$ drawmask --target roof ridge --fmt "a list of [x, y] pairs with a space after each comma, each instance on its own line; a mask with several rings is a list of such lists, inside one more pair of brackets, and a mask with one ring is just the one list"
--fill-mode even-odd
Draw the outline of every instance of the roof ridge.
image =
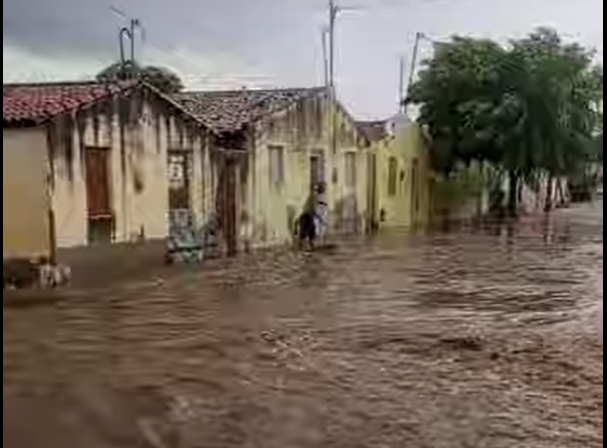
[[116, 94], [130, 90], [136, 86], [138, 82], [110, 82], [85, 82], [51, 83], [31, 83], [3, 85], [3, 124], [25, 122], [39, 124], [57, 115], [73, 112], [95, 102]]
[[274, 92], [297, 91], [325, 90], [327, 88], [323, 86], [313, 86], [311, 87], [291, 87], [263, 88], [237, 89], [215, 90], [185, 90], [174, 95], [177, 96], [192, 94], [217, 94], [240, 93], [262, 93], [266, 92], [270, 93]]
[[326, 91], [326, 87], [309, 87], [258, 89], [242, 90], [186, 91], [173, 95], [174, 99], [179, 102], [192, 114], [202, 120], [211, 128], [217, 131], [234, 131], [239, 130], [244, 126], [258, 121], [269, 115], [276, 113], [303, 99], [321, 95]]
[[87, 80], [85, 81], [63, 81], [41, 82], [15, 82], [3, 83], [3, 87], [51, 87], [55, 86], [59, 87], [64, 86], [86, 86], [95, 85], [112, 84], [116, 84], [111, 82], [101, 82], [93, 80]]

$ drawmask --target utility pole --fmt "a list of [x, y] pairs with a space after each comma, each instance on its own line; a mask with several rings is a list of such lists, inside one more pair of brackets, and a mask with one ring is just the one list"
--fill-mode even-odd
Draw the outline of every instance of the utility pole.
[[337, 151], [337, 109], [335, 106], [337, 100], [335, 88], [335, 25], [339, 9], [334, 0], [329, 0], [329, 14], [328, 37], [329, 52], [328, 73], [328, 84], [330, 104], [330, 130], [331, 152], [334, 156]]
[[[136, 29], [140, 27], [140, 21], [137, 19], [130, 19], [130, 27], [122, 27], [119, 33], [120, 53], [120, 57], [123, 73], [125, 73], [127, 62], [129, 62], [132, 68], [136, 67], [135, 66], [135, 58], [136, 54], [135, 50], [136, 46], [135, 35]], [[130, 45], [130, 51], [129, 60], [127, 61], [125, 55], [125, 38], [129, 39]]]
[[329, 0], [329, 23], [328, 27], [329, 43], [329, 87], [333, 92], [335, 83], [334, 77], [335, 73], [335, 28], [336, 20], [340, 10], [338, 6], [335, 4], [335, 0]]
[[404, 89], [405, 79], [405, 59], [402, 55], [399, 59], [399, 68], [398, 101], [398, 111], [400, 115], [406, 112], [405, 108], [405, 104], [406, 96]]
[[335, 63], [336, 65], [335, 34], [336, 22], [338, 17], [341, 12], [362, 9], [355, 7], [342, 7], [336, 4], [335, 0], [329, 0], [328, 9], [329, 18], [328, 19], [328, 60], [328, 85], [330, 100], [332, 104], [330, 111], [331, 111], [331, 145], [333, 154], [335, 154], [337, 150], [337, 129], [336, 110], [335, 106], [337, 99], [335, 84]]
[[329, 71], [328, 50], [327, 46], [328, 28], [324, 26], [321, 30], [322, 45], [323, 65], [323, 80], [325, 88], [329, 89], [329, 82], [330, 84], [329, 75]]
[[[136, 57], [136, 31], [141, 28], [141, 23], [139, 19], [133, 18], [128, 18], [126, 14], [121, 10], [113, 6], [109, 7], [112, 11], [123, 19], [127, 19], [129, 22], [129, 26], [122, 26], [119, 32], [119, 39], [120, 61], [123, 75], [126, 74], [127, 63], [130, 63], [132, 69], [135, 67]], [[130, 46], [130, 50], [129, 59], [127, 60], [125, 53], [125, 38], [129, 40]]]
[[[422, 33], [417, 31], [415, 38], [409, 76], [407, 87], [407, 95], [408, 95], [414, 82], [417, 66], [419, 54], [419, 50], [421, 42], [426, 36]], [[408, 107], [404, 104], [403, 109], [405, 113], [408, 111]]]

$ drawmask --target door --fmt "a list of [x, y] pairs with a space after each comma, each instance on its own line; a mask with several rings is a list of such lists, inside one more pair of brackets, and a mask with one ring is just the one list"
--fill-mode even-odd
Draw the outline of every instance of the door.
[[378, 229], [378, 208], [377, 185], [377, 158], [376, 154], [370, 153], [367, 156], [367, 230], [372, 232]]
[[325, 168], [324, 155], [322, 151], [316, 151], [310, 158], [310, 185], [311, 189], [315, 187], [321, 183], [325, 183]]
[[87, 204], [88, 234], [88, 239], [90, 244], [101, 243], [110, 243], [113, 238], [113, 230], [114, 226], [111, 196], [110, 163], [110, 150], [106, 148], [86, 148], [85, 153], [85, 179]]
[[344, 230], [348, 233], [354, 233], [358, 232], [359, 228], [358, 199], [358, 164], [357, 153], [353, 152], [349, 152], [345, 154], [345, 191], [343, 209], [342, 208]]
[[228, 256], [236, 256], [238, 249], [238, 231], [237, 208], [237, 171], [238, 165], [236, 160], [232, 157], [226, 156], [221, 164], [219, 173], [218, 184], [217, 205], [216, 205], [220, 228], [223, 235]]
[[420, 165], [418, 159], [414, 159], [412, 164], [411, 173], [411, 219], [413, 225], [418, 225], [420, 218], [420, 197], [421, 193], [420, 188]]
[[107, 217], [112, 215], [110, 188], [109, 157], [110, 151], [102, 148], [87, 148], [85, 152], [86, 185], [87, 203], [87, 209], [89, 218]]

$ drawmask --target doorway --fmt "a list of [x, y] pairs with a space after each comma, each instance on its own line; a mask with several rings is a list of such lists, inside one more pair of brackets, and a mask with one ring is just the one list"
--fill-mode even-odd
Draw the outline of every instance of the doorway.
[[319, 150], [313, 153], [310, 158], [310, 187], [311, 191], [320, 184], [325, 182], [325, 166], [324, 155], [323, 151]]
[[89, 244], [111, 243], [113, 239], [114, 221], [111, 197], [110, 164], [110, 157], [111, 151], [107, 148], [87, 147], [84, 155], [85, 163], [85, 183], [87, 203], [88, 238]]
[[373, 153], [369, 153], [367, 156], [367, 231], [371, 233], [377, 231], [379, 226], [378, 211], [377, 182], [377, 155]]
[[226, 248], [227, 256], [235, 256], [238, 251], [238, 227], [237, 198], [238, 184], [237, 186], [238, 163], [235, 157], [228, 156], [224, 156], [219, 168], [217, 201], [216, 206], [220, 229], [223, 235]]

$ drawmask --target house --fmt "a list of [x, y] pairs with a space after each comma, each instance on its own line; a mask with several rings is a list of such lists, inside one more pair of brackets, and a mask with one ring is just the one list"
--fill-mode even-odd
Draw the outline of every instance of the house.
[[358, 126], [370, 141], [372, 150], [368, 153], [367, 196], [369, 226], [376, 228], [396, 228], [409, 229], [427, 225], [430, 217], [432, 177], [427, 142], [422, 130], [417, 124], [410, 121], [403, 115], [398, 115], [388, 120], [359, 122]]
[[167, 236], [172, 212], [187, 210], [199, 222], [204, 222], [213, 203], [211, 179], [203, 174], [208, 167], [211, 156], [207, 150], [208, 133], [204, 125], [173, 101], [148, 85], [134, 81], [109, 84], [90, 82], [3, 85], [3, 259], [14, 257], [54, 257], [71, 249], [117, 243], [163, 239]]
[[187, 92], [174, 96], [175, 100], [213, 132], [210, 142], [212, 153], [221, 158], [213, 164], [213, 175], [217, 180], [218, 216], [229, 253], [250, 249], [291, 243], [294, 235], [295, 224], [314, 186], [324, 182], [328, 187], [329, 227], [332, 233], [348, 233], [363, 230], [366, 211], [365, 162], [366, 139], [357, 127], [355, 122], [341, 105], [333, 101], [325, 88], [302, 88], [296, 89], [250, 90], [211, 92]]

